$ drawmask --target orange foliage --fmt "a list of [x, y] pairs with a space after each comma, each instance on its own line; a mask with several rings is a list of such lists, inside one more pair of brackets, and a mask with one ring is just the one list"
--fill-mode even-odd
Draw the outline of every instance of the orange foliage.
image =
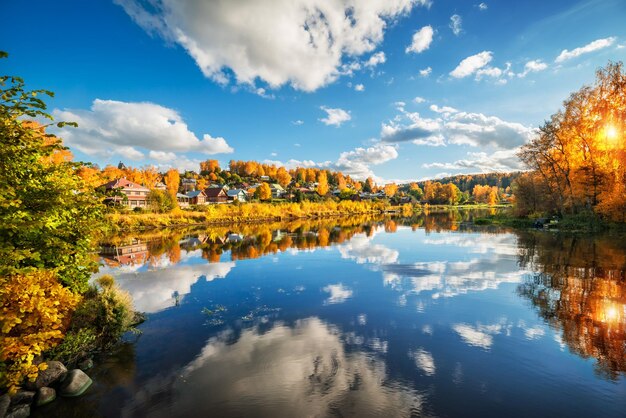
[[81, 298], [59, 284], [53, 271], [39, 271], [34, 273], [15, 275], [1, 279], [0, 295], [2, 327], [0, 335], [0, 360], [6, 368], [2, 386], [8, 387], [10, 392], [15, 392], [26, 377], [34, 382], [41, 368], [34, 364], [35, 357], [60, 343], [69, 324], [70, 317]]

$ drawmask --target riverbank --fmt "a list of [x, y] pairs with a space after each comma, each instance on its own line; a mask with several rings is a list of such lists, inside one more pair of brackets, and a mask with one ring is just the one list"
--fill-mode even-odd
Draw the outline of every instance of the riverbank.
[[565, 217], [552, 219], [548, 217], [517, 217], [510, 211], [506, 211], [479, 218], [473, 222], [477, 225], [489, 225], [504, 226], [521, 229], [528, 228], [543, 228], [571, 232], [587, 233], [608, 231], [617, 232], [626, 232], [626, 225], [621, 223], [608, 222], [596, 216], [587, 214], [570, 215]]
[[200, 225], [223, 225], [247, 223], [260, 223], [286, 221], [301, 219], [318, 219], [371, 214], [382, 214], [391, 212], [412, 215], [418, 206], [406, 205], [398, 207], [391, 207], [387, 202], [354, 202], [350, 201], [334, 202], [323, 202], [279, 203], [275, 204], [261, 203], [252, 203], [237, 205], [209, 205], [199, 210], [186, 210], [176, 209], [169, 213], [110, 213], [105, 215], [105, 219], [109, 232], [133, 231], [169, 227], [182, 227]]

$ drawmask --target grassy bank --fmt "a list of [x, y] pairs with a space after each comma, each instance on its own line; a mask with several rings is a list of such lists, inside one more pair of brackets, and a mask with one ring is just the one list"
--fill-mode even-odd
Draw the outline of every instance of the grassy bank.
[[[564, 216], [550, 225], [550, 229], [571, 232], [579, 232], [583, 233], [609, 231], [622, 232], [626, 232], [626, 224], [609, 222], [595, 215], [583, 213], [581, 214]], [[493, 225], [506, 226], [516, 228], [534, 228], [536, 219], [543, 218], [551, 218], [546, 216], [545, 217], [535, 216], [521, 217], [515, 216], [512, 211], [506, 211], [480, 218], [473, 222], [478, 225]]]
[[[269, 222], [297, 219], [312, 219], [382, 213], [391, 208], [387, 202], [358, 202], [346, 201], [338, 202], [328, 201], [326, 202], [275, 203], [252, 203], [237, 205], [209, 205], [187, 210], [176, 209], [169, 213], [111, 213], [106, 215], [106, 219], [110, 232], [152, 229], [157, 228], [196, 225], [218, 225], [242, 223]], [[410, 208], [412, 214], [413, 206], [408, 208], [402, 207], [405, 211]]]

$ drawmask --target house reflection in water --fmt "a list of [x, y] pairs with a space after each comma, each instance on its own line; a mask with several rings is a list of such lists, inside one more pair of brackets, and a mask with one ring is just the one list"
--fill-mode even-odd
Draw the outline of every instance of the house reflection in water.
[[126, 243], [119, 245], [103, 244], [101, 247], [100, 254], [105, 264], [112, 267], [127, 265], [143, 264], [147, 261], [149, 254], [147, 243], [137, 239], [132, 239]]

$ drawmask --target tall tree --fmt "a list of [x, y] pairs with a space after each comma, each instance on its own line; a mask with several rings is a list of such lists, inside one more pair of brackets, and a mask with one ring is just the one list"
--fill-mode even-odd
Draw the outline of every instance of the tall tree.
[[[95, 243], [94, 236], [100, 224], [102, 206], [93, 189], [88, 188], [76, 172], [82, 165], [63, 158], [56, 158], [54, 154], [68, 155], [60, 139], [44, 131], [45, 126], [37, 127], [31, 123], [24, 122], [24, 118], [53, 119], [45, 112], [46, 104], [40, 97], [54, 95], [46, 90], [27, 91], [23, 80], [18, 77], [0, 76], [0, 277], [34, 269], [47, 269], [55, 271], [61, 282], [75, 290], [85, 290], [91, 273], [98, 267], [92, 256]], [[56, 126], [62, 127], [67, 124], [60, 122]], [[0, 53], [0, 58], [7, 55]]]
[[317, 178], [318, 185], [317, 186], [317, 192], [320, 196], [324, 196], [328, 193], [329, 189], [327, 177], [327, 175], [325, 171], [320, 171]]
[[179, 171], [173, 168], [168, 170], [164, 177], [164, 179], [168, 192], [176, 203], [176, 195], [178, 191], [180, 183], [180, 176]]

